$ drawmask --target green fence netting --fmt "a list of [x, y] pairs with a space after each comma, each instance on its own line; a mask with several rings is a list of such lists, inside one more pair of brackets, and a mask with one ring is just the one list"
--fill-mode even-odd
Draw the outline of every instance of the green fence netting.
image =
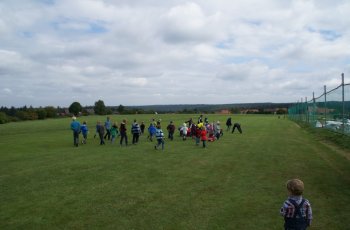
[[326, 128], [331, 130], [337, 132], [345, 134], [350, 135], [350, 84], [341, 84], [341, 85], [325, 93], [318, 97], [308, 101], [300, 101], [296, 103], [288, 109], [288, 115], [291, 120], [305, 122], [316, 128]]

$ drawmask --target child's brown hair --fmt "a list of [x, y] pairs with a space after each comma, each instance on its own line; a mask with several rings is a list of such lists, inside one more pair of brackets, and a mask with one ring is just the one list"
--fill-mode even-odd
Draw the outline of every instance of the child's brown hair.
[[291, 193], [291, 195], [299, 196], [302, 195], [302, 194], [304, 190], [304, 185], [303, 181], [302, 181], [299, 179], [290, 179], [292, 180], [288, 180], [286, 186], [287, 186], [287, 190]]

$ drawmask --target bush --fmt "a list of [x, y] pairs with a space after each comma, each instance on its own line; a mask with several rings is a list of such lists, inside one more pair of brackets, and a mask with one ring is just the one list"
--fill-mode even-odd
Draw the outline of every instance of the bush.
[[44, 109], [38, 109], [36, 113], [37, 113], [38, 119], [42, 120], [46, 118], [47, 114], [46, 110]]
[[8, 117], [4, 112], [0, 112], [0, 124], [4, 124], [10, 121]]

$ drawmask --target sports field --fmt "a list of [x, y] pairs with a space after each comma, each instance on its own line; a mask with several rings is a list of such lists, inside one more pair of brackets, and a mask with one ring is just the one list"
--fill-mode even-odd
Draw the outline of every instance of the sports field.
[[[92, 116], [78, 118], [81, 122], [85, 119], [90, 130], [88, 142], [85, 146], [74, 147], [69, 118], [40, 121], [19, 122], [0, 125], [0, 229], [259, 229], [283, 229], [283, 218], [279, 216], [279, 210], [287, 195], [285, 184], [286, 180], [297, 177], [305, 182], [304, 196], [312, 203], [314, 220], [311, 229], [338, 230], [350, 229], [350, 156], [348, 152], [319, 142], [314, 136], [287, 119], [261, 115], [232, 115], [232, 121], [242, 123], [243, 134], [225, 132], [223, 137], [218, 141], [209, 143], [206, 149], [196, 146], [193, 140], [182, 141], [177, 131], [173, 142], [166, 140], [164, 151], [154, 149], [154, 143], [147, 141], [145, 135], [141, 137], [139, 144], [122, 147], [108, 143], [104, 146], [100, 146], [97, 138], [93, 139], [96, 121], [105, 121], [105, 116]], [[164, 132], [169, 121], [173, 120], [177, 127], [192, 116], [190, 115], [156, 115], [156, 119], [161, 118]], [[147, 126], [153, 115], [113, 115], [111, 120], [119, 122], [124, 118], [128, 119], [130, 128], [132, 120], [145, 121]], [[227, 115], [207, 115], [209, 121], [220, 120], [224, 131]], [[132, 136], [129, 132], [129, 144]]]

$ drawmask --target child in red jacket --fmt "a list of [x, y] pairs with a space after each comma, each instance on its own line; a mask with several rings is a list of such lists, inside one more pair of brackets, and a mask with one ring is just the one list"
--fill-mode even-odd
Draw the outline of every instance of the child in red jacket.
[[201, 129], [201, 140], [203, 144], [203, 148], [206, 148], [207, 134], [206, 128], [204, 125]]

